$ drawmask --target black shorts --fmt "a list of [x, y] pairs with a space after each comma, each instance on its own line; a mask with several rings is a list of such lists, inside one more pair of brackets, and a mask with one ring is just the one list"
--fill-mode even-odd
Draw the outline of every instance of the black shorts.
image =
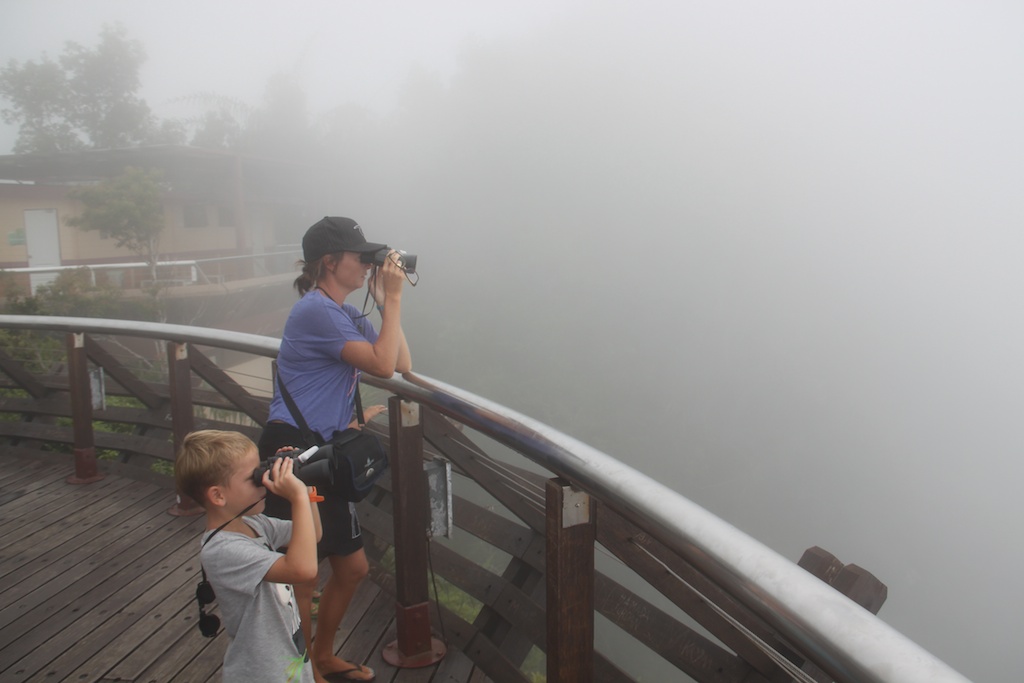
[[[347, 556], [363, 548], [363, 543], [359, 523], [354, 504], [335, 496], [320, 494], [326, 499], [318, 504], [323, 532], [321, 540], [318, 545], [318, 558], [330, 556]], [[287, 446], [302, 448], [307, 446], [300, 430], [289, 424], [277, 422], [270, 422], [265, 427], [259, 440], [258, 447], [261, 460], [272, 457], [278, 449]], [[267, 491], [265, 510], [267, 515], [282, 519], [291, 519], [291, 504], [286, 500]]]

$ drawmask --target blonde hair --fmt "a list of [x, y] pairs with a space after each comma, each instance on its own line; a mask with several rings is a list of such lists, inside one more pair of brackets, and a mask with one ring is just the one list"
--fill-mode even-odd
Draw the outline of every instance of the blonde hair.
[[174, 468], [176, 486], [179, 492], [191, 498], [205, 508], [207, 504], [206, 493], [210, 487], [226, 483], [240, 461], [257, 448], [251, 439], [238, 432], [215, 430], [199, 430], [187, 435], [176, 458]]

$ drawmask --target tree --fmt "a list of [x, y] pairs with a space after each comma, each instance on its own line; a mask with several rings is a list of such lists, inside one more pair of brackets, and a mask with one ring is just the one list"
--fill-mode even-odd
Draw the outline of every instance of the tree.
[[13, 152], [20, 153], [38, 151], [58, 151], [78, 149], [84, 146], [73, 123], [67, 118], [67, 76], [57, 63], [47, 60], [40, 63], [30, 62], [21, 67], [12, 60], [7, 67], [0, 70], [0, 94], [12, 103], [12, 107], [0, 110], [4, 123], [21, 125]]
[[68, 224], [87, 230], [98, 230], [103, 238], [115, 238], [117, 247], [124, 247], [143, 258], [149, 266], [152, 280], [156, 280], [156, 264], [158, 260], [160, 236], [165, 223], [162, 199], [163, 187], [161, 183], [162, 175], [159, 170], [128, 167], [122, 175], [101, 182], [95, 185], [79, 188], [70, 192], [68, 196], [84, 204], [84, 210], [80, 215], [67, 219]]
[[[62, 271], [55, 280], [39, 287], [35, 295], [24, 294], [11, 281], [5, 282], [6, 301], [3, 308], [4, 313], [23, 315], [41, 315], [110, 318], [152, 321], [157, 319], [158, 311], [154, 300], [142, 298], [126, 300], [122, 289], [108, 284], [97, 285], [93, 281], [93, 276], [88, 267]], [[5, 273], [6, 278], [10, 279], [10, 275]]]
[[139, 41], [129, 39], [123, 25], [104, 25], [99, 44], [92, 50], [70, 40], [56, 62], [44, 54], [40, 62], [11, 60], [0, 71], [0, 96], [11, 104], [0, 111], [6, 123], [20, 126], [14, 153], [65, 151], [86, 148], [117, 148], [149, 142], [181, 142], [185, 133], [179, 125], [158, 122], [143, 99], [138, 96], [140, 67], [145, 62], [145, 50]]

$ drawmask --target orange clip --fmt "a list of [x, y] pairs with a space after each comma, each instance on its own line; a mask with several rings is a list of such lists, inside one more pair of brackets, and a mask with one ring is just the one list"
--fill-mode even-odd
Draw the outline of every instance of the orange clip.
[[315, 486], [311, 488], [309, 495], [310, 502], [321, 502], [326, 499], [322, 496], [318, 495], [317, 491]]

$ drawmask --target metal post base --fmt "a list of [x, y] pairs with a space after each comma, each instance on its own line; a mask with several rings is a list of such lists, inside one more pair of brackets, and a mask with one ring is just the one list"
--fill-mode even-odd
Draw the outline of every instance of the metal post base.
[[95, 482], [103, 479], [105, 475], [101, 474], [98, 470], [95, 448], [92, 447], [88, 448], [73, 448], [75, 473], [66, 479], [67, 483], [74, 484], [86, 484]]
[[445, 644], [437, 638], [431, 637], [431, 646], [427, 651], [413, 655], [404, 655], [399, 649], [397, 640], [390, 643], [383, 650], [382, 657], [388, 664], [400, 668], [419, 668], [429, 666], [440, 661], [445, 657], [447, 650]]

